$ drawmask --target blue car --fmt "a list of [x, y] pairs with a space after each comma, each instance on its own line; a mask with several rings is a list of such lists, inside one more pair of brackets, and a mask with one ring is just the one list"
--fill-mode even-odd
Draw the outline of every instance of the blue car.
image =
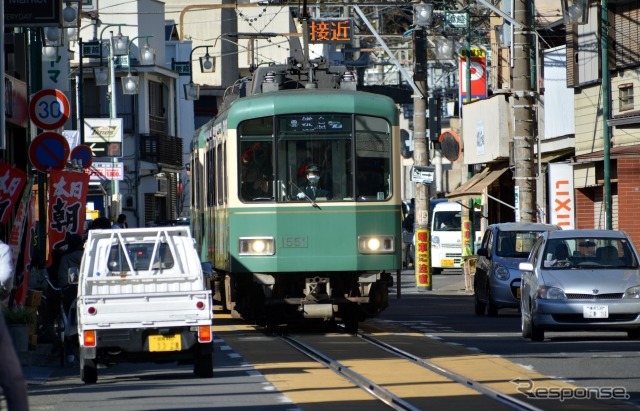
[[521, 274], [519, 264], [526, 261], [533, 246], [540, 233], [550, 231], [560, 230], [559, 226], [555, 225], [538, 223], [500, 223], [487, 226], [481, 245], [477, 252], [477, 259], [474, 280], [474, 307], [476, 315], [482, 315], [497, 316], [499, 308], [520, 308], [520, 298]]

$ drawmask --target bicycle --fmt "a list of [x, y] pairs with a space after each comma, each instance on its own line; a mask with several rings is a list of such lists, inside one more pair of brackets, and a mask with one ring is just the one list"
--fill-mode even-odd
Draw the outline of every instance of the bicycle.
[[[67, 311], [65, 308], [65, 298], [66, 292], [71, 286], [71, 284], [65, 286], [57, 287], [52, 282], [47, 272], [44, 275], [48, 288], [55, 292], [57, 298], [55, 302], [58, 306], [58, 312], [57, 312], [53, 322], [53, 330], [55, 334], [55, 341], [59, 342], [58, 351], [61, 366], [64, 366], [66, 354], [72, 355], [67, 352], [68, 333], [70, 325], [70, 319]], [[44, 310], [46, 310], [48, 302], [47, 298], [43, 296]]]

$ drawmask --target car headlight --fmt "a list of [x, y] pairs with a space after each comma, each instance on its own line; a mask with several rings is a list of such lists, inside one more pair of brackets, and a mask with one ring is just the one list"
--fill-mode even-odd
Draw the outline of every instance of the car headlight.
[[439, 248], [440, 246], [440, 241], [439, 236], [436, 235], [431, 237], [431, 246], [435, 248]]
[[262, 256], [275, 254], [275, 243], [273, 237], [240, 237], [239, 240], [239, 255], [255, 256], [257, 255]]
[[510, 274], [509, 270], [505, 267], [501, 265], [496, 265], [494, 272], [495, 277], [500, 280], [503, 281], [508, 280], [510, 276]]
[[559, 300], [567, 299], [566, 295], [562, 289], [555, 287], [540, 287], [537, 291], [536, 298], [540, 299]]
[[628, 288], [625, 292], [622, 298], [628, 298], [639, 299], [640, 297], [640, 286], [635, 286]]
[[358, 249], [359, 253], [366, 254], [384, 254], [393, 253], [395, 250], [394, 243], [395, 245], [394, 236], [383, 236], [370, 235], [366, 236], [358, 236]]

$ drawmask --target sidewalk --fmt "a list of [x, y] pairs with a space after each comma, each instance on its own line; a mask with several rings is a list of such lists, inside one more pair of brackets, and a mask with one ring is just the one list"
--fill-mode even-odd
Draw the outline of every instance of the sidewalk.
[[[411, 268], [402, 270], [401, 279], [401, 295], [406, 295], [430, 293], [436, 295], [472, 295], [473, 291], [465, 286], [465, 277], [462, 270], [458, 269], [446, 270], [441, 274], [431, 276], [431, 290], [423, 290], [418, 288], [414, 270]], [[397, 295], [397, 279], [394, 275], [394, 284], [389, 291], [389, 295], [393, 296]]]
[[[57, 367], [61, 368], [58, 354], [54, 352], [52, 354], [53, 344], [49, 343], [40, 343], [33, 349], [31, 349], [24, 353], [19, 353], [18, 355], [23, 368], [23, 373], [29, 385], [41, 384], [45, 383]], [[64, 367], [70, 367], [68, 364]]]

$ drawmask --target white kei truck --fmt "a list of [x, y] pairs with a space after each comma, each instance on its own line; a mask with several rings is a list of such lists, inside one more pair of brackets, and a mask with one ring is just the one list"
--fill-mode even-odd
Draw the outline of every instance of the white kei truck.
[[82, 381], [88, 384], [97, 382], [98, 363], [109, 364], [120, 362], [176, 362], [193, 363], [196, 376], [206, 378], [213, 377], [212, 298], [188, 225], [165, 227], [91, 230], [86, 241], [78, 278], [77, 315], [80, 372]]

